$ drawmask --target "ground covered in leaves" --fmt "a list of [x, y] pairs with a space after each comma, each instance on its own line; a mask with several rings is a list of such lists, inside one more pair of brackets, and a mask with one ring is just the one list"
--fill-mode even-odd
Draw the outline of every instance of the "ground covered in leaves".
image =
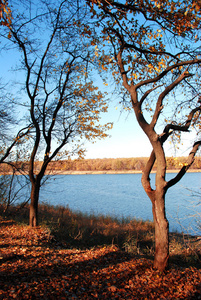
[[142, 257], [135, 257], [121, 250], [115, 246], [106, 246], [96, 247], [86, 250], [66, 249], [53, 238], [48, 229], [42, 228], [32, 229], [27, 226], [20, 226], [11, 221], [0, 221], [0, 299], [93, 299], [184, 299], [201, 299], [201, 269], [194, 267], [180, 267], [172, 265], [170, 269], [162, 275], [157, 271], [152, 269], [152, 261]]

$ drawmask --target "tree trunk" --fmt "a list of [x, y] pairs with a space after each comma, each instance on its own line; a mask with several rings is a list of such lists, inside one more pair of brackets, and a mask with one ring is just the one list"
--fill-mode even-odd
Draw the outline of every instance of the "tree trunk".
[[32, 182], [31, 197], [31, 201], [29, 215], [29, 223], [30, 227], [34, 227], [38, 226], [38, 202], [39, 198], [40, 182], [35, 181], [37, 182]]
[[155, 229], [155, 250], [154, 263], [154, 267], [161, 271], [161, 272], [168, 268], [169, 264], [169, 224], [166, 218], [165, 207], [165, 194], [164, 192], [160, 190], [156, 190], [155, 193], [155, 200], [153, 204], [153, 214]]

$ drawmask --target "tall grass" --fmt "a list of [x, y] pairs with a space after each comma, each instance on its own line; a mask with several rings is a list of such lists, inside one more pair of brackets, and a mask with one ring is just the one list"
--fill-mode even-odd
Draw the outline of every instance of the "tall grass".
[[[142, 247], [152, 247], [151, 242], [153, 238], [154, 227], [152, 222], [139, 220], [133, 220], [123, 218], [120, 220], [116, 218], [109, 216], [86, 214], [79, 212], [73, 212], [67, 207], [46, 205], [42, 204], [39, 207], [39, 224], [42, 226], [48, 227], [59, 242], [66, 246], [84, 248], [92, 247], [97, 245], [114, 244], [131, 252], [131, 249], [129, 243], [133, 244], [133, 240], [137, 241], [138, 245], [142, 244]], [[28, 224], [29, 212], [29, 207], [27, 206], [21, 209], [17, 205], [10, 208], [9, 217], [22, 224]], [[0, 208], [0, 214], [3, 214], [1, 207]]]
[[[153, 258], [154, 252], [154, 226], [152, 222], [148, 221], [124, 219], [119, 220], [119, 219], [108, 216], [99, 215], [99, 216], [84, 214], [80, 212], [73, 212], [67, 207], [57, 206], [57, 207], [41, 204], [39, 207], [39, 222], [41, 226], [48, 227], [58, 246], [69, 248], [78, 248], [80, 249], [91, 248], [95, 246], [99, 246], [115, 244], [121, 249], [133, 254]], [[201, 266], [201, 238], [175, 233], [170, 233], [170, 262], [185, 266], [188, 265]], [[7, 217], [12, 219], [21, 224], [28, 224], [29, 212], [29, 206], [20, 209], [16, 206], [12, 206]], [[3, 213], [3, 209], [0, 205], [0, 215], [5, 218], [6, 217]]]

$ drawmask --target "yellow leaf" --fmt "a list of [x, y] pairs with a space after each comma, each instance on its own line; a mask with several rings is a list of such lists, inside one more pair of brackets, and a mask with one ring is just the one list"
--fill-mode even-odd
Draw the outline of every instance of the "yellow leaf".
[[107, 70], [107, 68], [103, 65], [102, 64], [102, 69], [105, 70]]

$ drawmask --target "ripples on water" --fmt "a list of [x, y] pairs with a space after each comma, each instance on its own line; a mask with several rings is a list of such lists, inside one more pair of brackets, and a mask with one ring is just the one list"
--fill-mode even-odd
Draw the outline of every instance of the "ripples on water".
[[[114, 216], [120, 218], [135, 218], [145, 220], [152, 220], [152, 212], [151, 203], [144, 191], [141, 185], [141, 174], [102, 174], [100, 175], [59, 175], [52, 177], [49, 183], [41, 189], [41, 193], [40, 200], [52, 205], [61, 205], [66, 206], [75, 211], [80, 211], [84, 213], [88, 213], [108, 215]], [[176, 230], [186, 232], [193, 234], [201, 234], [201, 230], [197, 225], [197, 218], [191, 215], [197, 215], [201, 220], [201, 205], [197, 205], [201, 197], [193, 197], [191, 190], [201, 192], [200, 188], [201, 178], [201, 173], [187, 173], [179, 183], [168, 191], [166, 197], [166, 209], [167, 215], [170, 225], [170, 231]], [[167, 180], [173, 177], [175, 174], [167, 174]], [[152, 180], [155, 174], [151, 174]]]

